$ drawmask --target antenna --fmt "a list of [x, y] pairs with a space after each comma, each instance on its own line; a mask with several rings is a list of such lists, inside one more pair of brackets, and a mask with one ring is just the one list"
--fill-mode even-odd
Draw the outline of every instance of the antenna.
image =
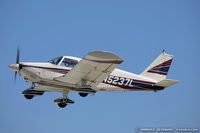
[[165, 49], [163, 49], [163, 56], [165, 53]]

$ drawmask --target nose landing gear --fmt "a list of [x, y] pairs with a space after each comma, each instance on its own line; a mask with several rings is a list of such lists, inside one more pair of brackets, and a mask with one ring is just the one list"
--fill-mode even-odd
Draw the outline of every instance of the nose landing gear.
[[54, 100], [54, 101], [59, 107], [64, 108], [65, 107], [69, 104], [74, 104], [74, 100], [73, 102], [72, 100], [67, 98], [68, 97], [61, 97]]
[[70, 99], [67, 98], [67, 93], [68, 95], [69, 91], [65, 90], [63, 92], [63, 97], [57, 98], [53, 101], [61, 108], [64, 108], [65, 107], [69, 104], [74, 104], [74, 101]]

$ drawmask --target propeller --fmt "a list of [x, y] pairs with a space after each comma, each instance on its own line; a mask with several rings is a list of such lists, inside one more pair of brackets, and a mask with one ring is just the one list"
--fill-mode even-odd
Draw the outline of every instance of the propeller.
[[[16, 60], [16, 64], [19, 64], [20, 67], [19, 61], [20, 55], [20, 49], [18, 45], [17, 50], [17, 55]], [[16, 82], [17, 72], [16, 70], [14, 79]]]

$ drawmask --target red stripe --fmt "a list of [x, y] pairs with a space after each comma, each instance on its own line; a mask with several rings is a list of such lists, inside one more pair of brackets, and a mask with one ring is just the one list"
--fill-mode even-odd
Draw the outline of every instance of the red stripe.
[[55, 68], [45, 67], [33, 66], [27, 65], [23, 65], [24, 68], [24, 66], [27, 67], [31, 67], [45, 69], [56, 70], [67, 71], [67, 72], [71, 70], [65, 69]]
[[149, 70], [148, 72], [155, 73], [163, 75], [167, 75], [167, 73], [154, 71]]
[[159, 67], [170, 66], [173, 59], [171, 59], [167, 61], [162, 63], [163, 64], [160, 64], [152, 68]]

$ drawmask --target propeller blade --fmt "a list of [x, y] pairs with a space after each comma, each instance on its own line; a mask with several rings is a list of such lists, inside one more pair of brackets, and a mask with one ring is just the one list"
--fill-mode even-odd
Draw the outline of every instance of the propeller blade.
[[19, 64], [20, 52], [19, 46], [17, 49], [17, 53], [16, 64]]
[[[17, 50], [17, 55], [16, 60], [16, 64], [17, 64], [21, 65], [19, 63], [20, 53], [20, 49], [18, 45]], [[15, 83], [16, 82], [17, 74], [17, 72], [15, 72], [14, 79]]]
[[17, 72], [15, 72], [14, 82], [15, 81], [16, 83]]

